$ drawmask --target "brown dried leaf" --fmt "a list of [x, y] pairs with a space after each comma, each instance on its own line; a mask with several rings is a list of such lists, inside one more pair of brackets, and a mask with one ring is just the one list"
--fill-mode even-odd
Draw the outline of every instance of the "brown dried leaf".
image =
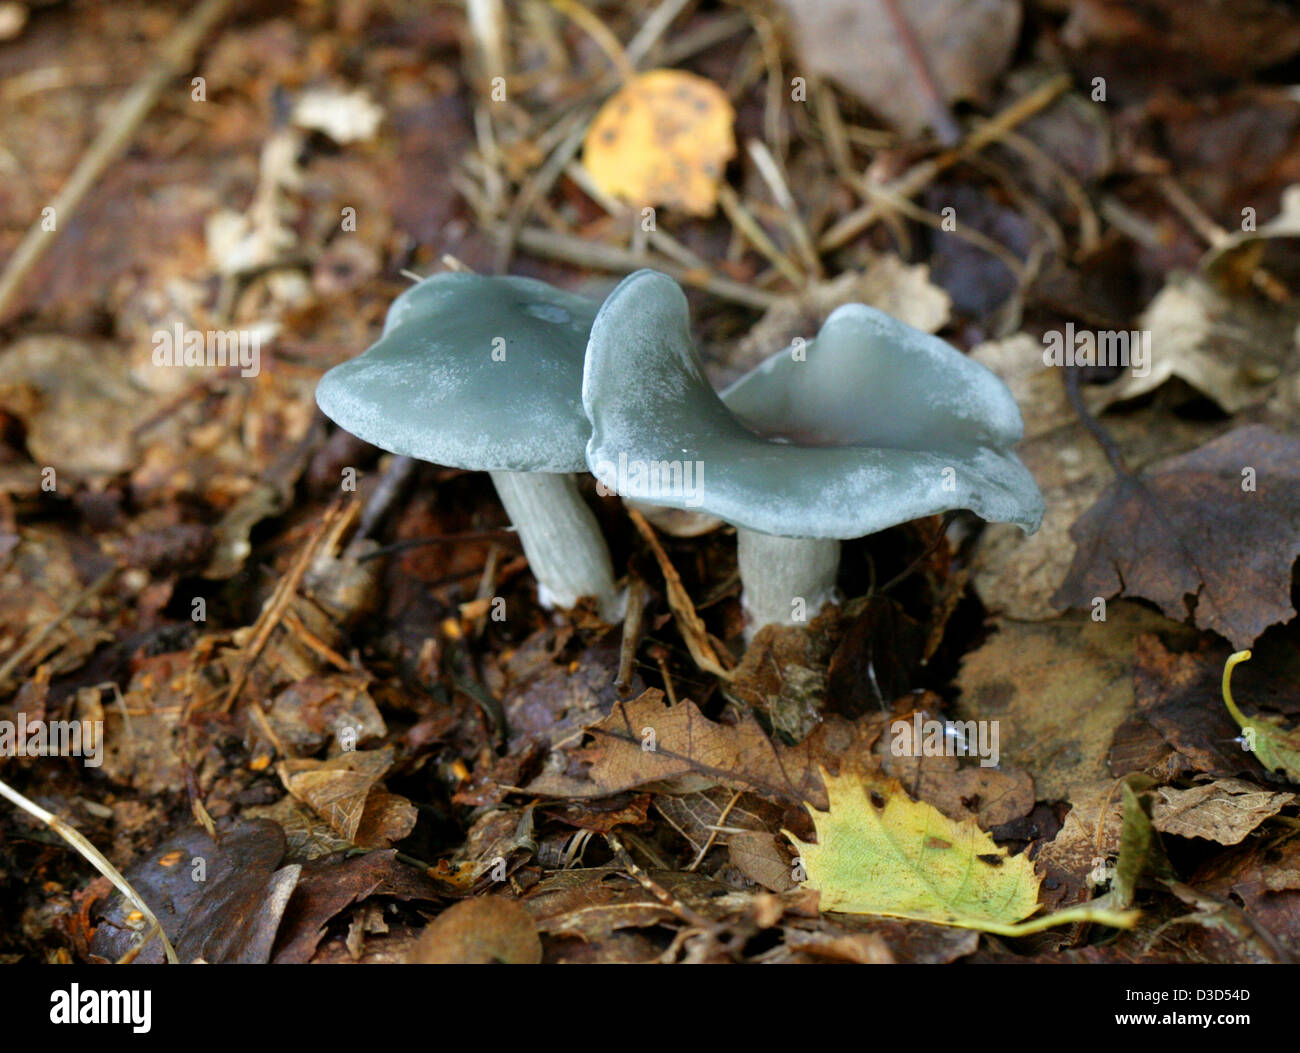
[[341, 836], [354, 843], [365, 811], [368, 795], [392, 764], [394, 754], [391, 746], [376, 750], [346, 752], [324, 761], [307, 758], [288, 758], [279, 765], [280, 778], [286, 789], [298, 800], [307, 805], [322, 818]]
[[1156, 790], [1152, 811], [1152, 822], [1156, 829], [1162, 832], [1190, 838], [1201, 838], [1226, 845], [1238, 844], [1254, 829], [1296, 799], [1294, 794], [1264, 790], [1251, 783], [1235, 779], [1223, 779], [1184, 790], [1164, 786]]
[[1060, 607], [1091, 607], [1095, 598], [1129, 594], [1154, 601], [1172, 618], [1181, 619], [1192, 613], [1199, 627], [1216, 630], [1240, 649], [1248, 647], [1269, 625], [1291, 618], [1291, 567], [1300, 551], [1300, 441], [1254, 424], [1238, 428], [1192, 452], [1163, 462], [1140, 477], [1121, 477], [1070, 530], [1079, 549], [1065, 581], [1052, 600]]
[[533, 916], [515, 901], [499, 896], [487, 896], [457, 902], [439, 915], [423, 932], [411, 952], [410, 961], [419, 964], [539, 964], [542, 957], [542, 948]]
[[717, 785], [753, 790], [826, 808], [827, 802], [817, 767], [822, 742], [809, 739], [795, 748], [776, 746], [751, 716], [735, 726], [710, 722], [689, 699], [665, 708], [661, 691], [650, 689], [632, 701], [618, 704], [607, 718], [588, 729], [596, 741], [571, 753], [568, 773], [545, 772], [525, 788], [531, 793], [560, 797], [603, 796], [646, 786], [666, 792], [687, 793]]
[[[917, 90], [917, 72], [904, 49], [882, 4], [847, 0], [781, 0], [795, 25], [802, 68], [831, 79], [848, 89], [909, 136], [920, 134], [930, 122], [921, 91]], [[916, 39], [945, 101], [982, 100], [1011, 58], [1019, 32], [1022, 11], [1017, 0], [968, 0], [957, 6], [945, 0], [898, 0], [898, 6]], [[871, 61], [863, 61], [864, 51], [870, 51]]]

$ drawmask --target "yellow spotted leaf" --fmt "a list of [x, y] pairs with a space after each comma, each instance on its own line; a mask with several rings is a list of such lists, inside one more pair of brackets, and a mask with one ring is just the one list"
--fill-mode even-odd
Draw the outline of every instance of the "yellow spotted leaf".
[[715, 211], [718, 188], [725, 166], [735, 153], [734, 125], [735, 113], [724, 91], [710, 80], [683, 71], [666, 69], [646, 72], [631, 79], [601, 107], [588, 130], [584, 145], [583, 162], [595, 184], [604, 192], [638, 206], [669, 206], [703, 217]]
[[828, 813], [812, 812], [819, 841], [805, 844], [786, 832], [798, 848], [809, 886], [819, 890], [822, 911], [881, 915], [929, 922], [1012, 936], [1038, 931], [1059, 924], [1090, 921], [1117, 927], [1131, 927], [1139, 916], [1137, 911], [1110, 910], [1087, 904], [1026, 921], [1037, 908], [1040, 879], [1025, 855], [1011, 856], [972, 821], [954, 822], [928, 804], [912, 801], [895, 780], [864, 779], [848, 772], [836, 778], [823, 773], [830, 803]]

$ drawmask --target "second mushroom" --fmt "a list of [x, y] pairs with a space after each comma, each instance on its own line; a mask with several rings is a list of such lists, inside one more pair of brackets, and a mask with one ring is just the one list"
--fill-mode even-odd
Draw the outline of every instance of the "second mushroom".
[[583, 406], [592, 424], [586, 464], [605, 487], [627, 497], [716, 516], [737, 527], [742, 596], [749, 635], [765, 624], [802, 622], [835, 598], [840, 542], [951, 509], [969, 509], [987, 520], [1015, 523], [1027, 531], [1037, 530], [1044, 508], [1041, 492], [1011, 448], [1022, 438], [1023, 422], [1014, 398], [999, 377], [940, 340], [859, 303], [832, 312], [814, 341], [777, 353], [718, 395], [709, 382], [690, 338], [688, 301], [674, 280], [644, 269], [626, 278], [605, 301], [592, 326], [582, 385]]

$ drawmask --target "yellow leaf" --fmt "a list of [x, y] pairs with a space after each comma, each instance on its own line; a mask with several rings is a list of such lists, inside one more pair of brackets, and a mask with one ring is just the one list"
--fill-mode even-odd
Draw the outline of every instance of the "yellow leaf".
[[809, 885], [821, 892], [821, 910], [891, 916], [1015, 936], [1069, 922], [1092, 921], [1117, 927], [1131, 927], [1139, 914], [1135, 911], [1118, 911], [1083, 905], [1025, 922], [1037, 908], [1040, 879], [1025, 855], [1010, 856], [972, 821], [954, 822], [928, 804], [910, 800], [895, 780], [867, 779], [847, 773], [833, 778], [823, 773], [830, 802], [829, 813], [812, 812], [819, 842], [805, 844], [786, 832], [799, 849]]
[[710, 80], [683, 71], [666, 69], [639, 74], [605, 102], [593, 121], [585, 138], [583, 162], [594, 182], [602, 191], [638, 206], [657, 205], [675, 206], [695, 215], [709, 216], [715, 211], [718, 187], [726, 164], [735, 153], [734, 111], [724, 91]]

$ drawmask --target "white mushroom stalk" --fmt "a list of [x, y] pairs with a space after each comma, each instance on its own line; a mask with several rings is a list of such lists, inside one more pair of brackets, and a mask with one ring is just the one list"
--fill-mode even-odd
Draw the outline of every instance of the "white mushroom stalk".
[[626, 596], [615, 587], [611, 557], [594, 515], [581, 497], [573, 474], [493, 471], [490, 475], [500, 499], [520, 540], [539, 587], [539, 600], [545, 607], [573, 608], [583, 596], [596, 598], [601, 619], [613, 624], [623, 619]]
[[675, 281], [646, 269], [626, 278], [605, 301], [593, 323], [583, 376], [583, 406], [592, 424], [586, 463], [601, 481], [624, 496], [718, 517], [736, 527], [747, 636], [767, 624], [809, 622], [827, 602], [835, 602], [840, 542], [953, 509], [968, 509], [988, 520], [1016, 523], [1029, 532], [1037, 528], [1045, 509], [1035, 481], [1011, 450], [1024, 431], [1019, 409], [1000, 378], [942, 341], [859, 303], [838, 308], [807, 347], [777, 353], [720, 394], [712, 390], [690, 338], [688, 303]]
[[810, 620], [828, 603], [839, 603], [840, 595], [836, 583], [840, 561], [840, 541], [832, 539], [785, 538], [737, 527], [737, 554], [740, 577], [743, 583], [742, 606], [750, 634], [766, 624], [790, 624]]
[[442, 465], [490, 473], [538, 583], [539, 600], [546, 606], [572, 607], [583, 597], [594, 597], [603, 619], [621, 621], [624, 600], [614, 581], [611, 558], [595, 518], [579, 492], [574, 473], [585, 471], [585, 446], [590, 430], [579, 399], [583, 358], [597, 304], [532, 279], [449, 273], [432, 276], [402, 293], [390, 307], [381, 339], [363, 354], [330, 370], [317, 387], [317, 402], [325, 414], [361, 439], [391, 452]]

